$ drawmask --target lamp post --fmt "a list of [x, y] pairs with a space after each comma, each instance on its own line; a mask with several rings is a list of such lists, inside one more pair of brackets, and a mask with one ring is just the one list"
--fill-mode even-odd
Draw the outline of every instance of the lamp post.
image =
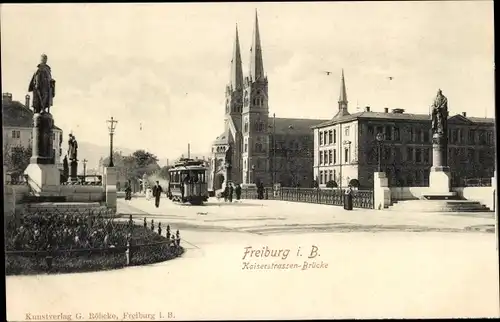
[[86, 179], [86, 164], [88, 161], [89, 160], [85, 159], [81, 162], [83, 162], [83, 180], [85, 183]]
[[110, 136], [110, 156], [109, 167], [114, 167], [113, 158], [113, 138], [114, 132], [116, 128], [116, 123], [118, 123], [119, 122], [112, 117], [110, 118], [112, 119], [105, 121], [108, 123], [108, 127]]
[[251, 183], [255, 183], [254, 180], [254, 175], [255, 165], [252, 165], [251, 168], [251, 172], [250, 177], [251, 177], [250, 179]]
[[382, 133], [378, 133], [376, 136], [376, 139], [378, 143], [378, 172], [381, 172], [381, 146], [384, 139], [384, 135]]

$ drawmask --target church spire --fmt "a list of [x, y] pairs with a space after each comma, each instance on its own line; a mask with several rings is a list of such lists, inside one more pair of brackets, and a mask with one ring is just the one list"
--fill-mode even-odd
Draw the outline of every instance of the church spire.
[[233, 91], [236, 90], [242, 89], [243, 85], [243, 78], [242, 65], [240, 47], [239, 40], [238, 29], [236, 24], [236, 31], [232, 58], [231, 63], [231, 67], [230, 84]]
[[258, 19], [257, 10], [255, 12], [255, 23], [252, 42], [252, 46], [250, 50], [250, 71], [249, 73], [252, 80], [254, 81], [265, 77], [263, 64], [261, 43], [258, 23]]
[[341, 80], [340, 91], [338, 105], [338, 111], [335, 117], [339, 117], [351, 114], [348, 111], [348, 105], [347, 94], [344, 75], [344, 71], [342, 68]]
[[339, 100], [339, 104], [343, 103], [344, 104], [347, 106], [348, 100], [347, 102], [347, 97], [345, 81], [344, 75], [344, 71], [342, 68], [341, 81], [340, 91]]

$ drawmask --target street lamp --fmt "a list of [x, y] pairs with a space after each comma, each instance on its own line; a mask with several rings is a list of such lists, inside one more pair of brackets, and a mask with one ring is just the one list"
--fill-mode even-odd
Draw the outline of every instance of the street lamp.
[[86, 180], [86, 164], [88, 161], [89, 160], [85, 159], [81, 162], [83, 162], [83, 177], [84, 177], [83, 179], [85, 183]]
[[378, 172], [381, 172], [381, 146], [384, 139], [384, 137], [383, 133], [379, 133], [376, 135], [376, 139], [378, 143]]
[[255, 183], [254, 180], [254, 175], [255, 165], [252, 165], [251, 168], [251, 183]]
[[110, 158], [109, 167], [114, 167], [113, 158], [113, 138], [114, 132], [116, 128], [116, 123], [118, 123], [119, 122], [112, 117], [110, 118], [112, 119], [105, 121], [108, 123], [108, 127], [110, 136]]

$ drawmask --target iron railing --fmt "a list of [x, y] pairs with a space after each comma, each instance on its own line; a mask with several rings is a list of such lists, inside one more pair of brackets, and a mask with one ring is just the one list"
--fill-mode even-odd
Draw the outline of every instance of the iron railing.
[[466, 187], [491, 187], [491, 178], [467, 178], [463, 180], [463, 186]]
[[[277, 200], [293, 202], [300, 202], [322, 204], [340, 206], [344, 206], [345, 189], [339, 189], [335, 188], [331, 189], [303, 188], [289, 188], [283, 187], [275, 190], [271, 187], [264, 188], [263, 199], [272, 200]], [[374, 195], [373, 190], [352, 190], [353, 202], [353, 207], [359, 208], [374, 209]], [[241, 199], [258, 199], [258, 191], [254, 188], [242, 189]]]

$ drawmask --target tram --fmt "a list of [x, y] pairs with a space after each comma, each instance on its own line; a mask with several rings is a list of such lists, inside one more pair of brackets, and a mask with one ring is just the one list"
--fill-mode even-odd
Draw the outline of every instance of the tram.
[[177, 161], [169, 171], [169, 181], [167, 191], [167, 195], [171, 201], [184, 203], [188, 202], [193, 205], [200, 205], [208, 200], [208, 188], [207, 179], [208, 171], [204, 161], [184, 158]]

